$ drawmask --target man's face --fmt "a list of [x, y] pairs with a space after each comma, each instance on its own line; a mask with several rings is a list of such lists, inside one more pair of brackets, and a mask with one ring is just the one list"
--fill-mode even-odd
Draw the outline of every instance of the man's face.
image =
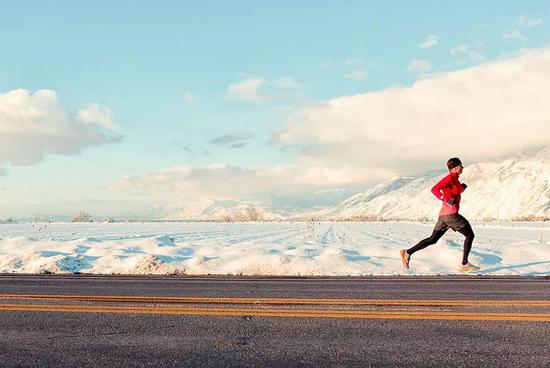
[[459, 165], [450, 170], [458, 175], [462, 174], [463, 170], [463, 166], [461, 165]]

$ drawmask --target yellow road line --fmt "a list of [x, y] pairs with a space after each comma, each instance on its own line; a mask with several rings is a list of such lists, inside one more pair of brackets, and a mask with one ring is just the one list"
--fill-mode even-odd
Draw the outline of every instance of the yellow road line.
[[550, 307], [550, 300], [537, 300], [533, 301], [529, 300], [412, 300], [390, 299], [325, 299], [291, 298], [238, 298], [230, 297], [226, 298], [206, 297], [159, 297], [137, 296], [112, 296], [90, 295], [66, 295], [44, 294], [0, 294], [0, 299], [20, 300], [31, 299], [69, 300], [80, 301], [115, 302], [136, 302], [159, 303], [182, 303], [205, 304], [248, 304], [297, 305], [347, 305], [364, 306], [368, 305], [373, 306], [518, 306], [541, 307]]
[[550, 322], [550, 314], [522, 313], [477, 313], [455, 312], [407, 311], [377, 310], [314, 310], [276, 308], [272, 309], [246, 308], [208, 308], [186, 307], [130, 306], [59, 305], [39, 304], [0, 304], [0, 311], [60, 312], [65, 313], [104, 313], [127, 314], [151, 314], [174, 315], [202, 315], [225, 316], [289, 317], [318, 318], [376, 319], [409, 319], [432, 320], [476, 320], [499, 321], [543, 321]]

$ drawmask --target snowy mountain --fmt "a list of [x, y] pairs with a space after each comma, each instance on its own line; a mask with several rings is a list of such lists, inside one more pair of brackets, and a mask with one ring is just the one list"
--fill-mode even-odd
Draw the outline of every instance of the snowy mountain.
[[306, 211], [310, 212], [319, 211], [334, 206], [340, 203], [356, 193], [360, 192], [360, 189], [325, 189], [308, 192], [290, 192], [274, 193], [270, 199], [272, 211], [279, 213], [288, 218], [293, 218], [301, 216]]
[[244, 202], [233, 200], [204, 199], [191, 203], [171, 208], [163, 209], [167, 214], [163, 216], [163, 220], [190, 221], [194, 220], [211, 221], [237, 221], [260, 220], [270, 220], [281, 219], [282, 216], [271, 212], [264, 207], [256, 203]]
[[[479, 163], [465, 167], [464, 171], [459, 180], [469, 185], [463, 194], [460, 212], [470, 219], [507, 219], [537, 217], [550, 217], [550, 146], [535, 150], [525, 151], [515, 156], [504, 159]], [[379, 185], [368, 191], [351, 197], [335, 207], [314, 213], [315, 217], [325, 219], [376, 218], [423, 219], [437, 217], [441, 204], [430, 191], [433, 185], [445, 175], [444, 172], [431, 173], [415, 178], [397, 178]]]

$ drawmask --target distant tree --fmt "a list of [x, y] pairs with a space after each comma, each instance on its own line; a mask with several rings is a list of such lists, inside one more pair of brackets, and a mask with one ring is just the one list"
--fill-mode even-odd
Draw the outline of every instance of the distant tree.
[[248, 206], [246, 209], [246, 213], [249, 220], [252, 221], [257, 221], [261, 220], [263, 216], [262, 215], [261, 213], [256, 207], [252, 206]]
[[93, 220], [89, 214], [83, 211], [81, 211], [71, 219], [71, 222], [93, 222]]
[[247, 214], [240, 212], [236, 212], [238, 213], [234, 213], [231, 215], [233, 223], [234, 222], [243, 222], [248, 220], [248, 218]]

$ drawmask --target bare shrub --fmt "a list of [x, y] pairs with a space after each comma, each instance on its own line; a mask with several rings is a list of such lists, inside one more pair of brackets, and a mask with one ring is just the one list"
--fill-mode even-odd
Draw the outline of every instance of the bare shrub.
[[549, 217], [545, 216], [537, 216], [532, 214], [530, 215], [519, 216], [512, 218], [512, 221], [548, 221], [549, 219]]
[[93, 220], [89, 214], [83, 211], [81, 211], [71, 219], [71, 222], [93, 222]]
[[249, 221], [258, 221], [262, 220], [263, 216], [262, 214], [256, 207], [252, 206], [248, 206], [246, 209], [246, 213]]

